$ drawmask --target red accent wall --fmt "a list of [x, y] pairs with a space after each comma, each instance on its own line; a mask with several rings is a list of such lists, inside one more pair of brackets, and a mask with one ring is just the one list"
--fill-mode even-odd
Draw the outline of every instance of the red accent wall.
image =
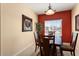
[[[54, 15], [47, 16], [49, 15], [42, 14], [38, 15], [38, 22], [42, 23], [44, 26], [44, 21], [47, 20], [53, 20], [58, 19], [62, 19], [62, 40], [65, 42], [70, 42], [71, 38], [71, 31], [72, 33], [71, 28], [71, 10], [69, 10], [67, 11], [56, 12]], [[44, 32], [44, 28], [42, 32], [43, 34]]]

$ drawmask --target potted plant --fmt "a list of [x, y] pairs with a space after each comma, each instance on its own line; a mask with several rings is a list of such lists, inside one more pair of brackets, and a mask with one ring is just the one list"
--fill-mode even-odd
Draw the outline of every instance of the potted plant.
[[36, 28], [37, 32], [41, 33], [42, 29], [42, 24], [40, 23], [36, 23]]
[[42, 31], [43, 25], [40, 23], [36, 23], [36, 30], [38, 34], [40, 39], [42, 38]]

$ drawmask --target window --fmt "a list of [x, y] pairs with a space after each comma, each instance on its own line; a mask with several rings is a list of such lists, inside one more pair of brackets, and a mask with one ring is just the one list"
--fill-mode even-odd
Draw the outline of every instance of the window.
[[45, 21], [45, 35], [51, 34], [54, 33], [56, 35], [61, 36], [62, 34], [62, 19], [57, 19], [59, 20], [49, 20]]

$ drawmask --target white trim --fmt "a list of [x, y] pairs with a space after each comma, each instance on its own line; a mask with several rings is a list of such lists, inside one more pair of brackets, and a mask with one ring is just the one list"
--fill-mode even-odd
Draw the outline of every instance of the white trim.
[[30, 44], [18, 52], [13, 55], [14, 56], [16, 56], [23, 52], [24, 50], [29, 48], [29, 47], [33, 45], [33, 44], [34, 43]]

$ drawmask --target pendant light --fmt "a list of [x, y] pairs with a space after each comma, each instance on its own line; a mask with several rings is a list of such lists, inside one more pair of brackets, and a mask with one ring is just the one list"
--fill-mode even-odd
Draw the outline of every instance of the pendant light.
[[52, 9], [50, 3], [49, 4], [47, 12], [46, 10], [45, 13], [47, 15], [53, 15], [55, 12], [56, 11]]

